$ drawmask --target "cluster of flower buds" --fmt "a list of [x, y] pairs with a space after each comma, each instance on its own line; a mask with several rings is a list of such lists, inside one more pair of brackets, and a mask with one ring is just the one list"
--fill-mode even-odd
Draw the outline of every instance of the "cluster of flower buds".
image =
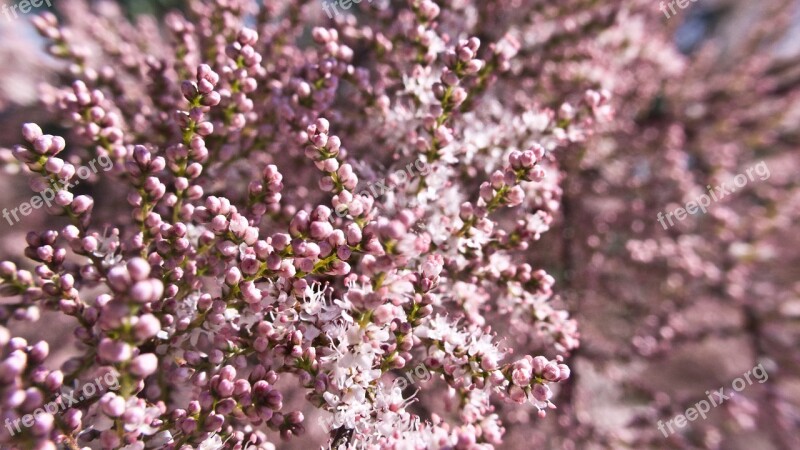
[[614, 110], [611, 104], [611, 93], [606, 90], [597, 91], [589, 90], [585, 93], [584, 100], [585, 104], [592, 110], [594, 117], [603, 122], [608, 122], [613, 118]]
[[[29, 271], [20, 269], [12, 261], [2, 261], [0, 264], [0, 279], [3, 282], [0, 288], [0, 295], [7, 296], [21, 295], [24, 304], [30, 304], [34, 300], [42, 297], [42, 290], [34, 284], [33, 274]], [[7, 313], [5, 308], [0, 308], [0, 318], [6, 318]], [[13, 312], [16, 314], [26, 314], [26, 310], [20, 309]], [[38, 308], [33, 305], [32, 308]], [[22, 317], [17, 318], [22, 320]]]
[[433, 0], [412, 0], [409, 2], [417, 20], [414, 26], [408, 29], [405, 37], [417, 47], [417, 59], [427, 64], [430, 64], [435, 61], [436, 55], [434, 43], [439, 37], [436, 32], [436, 25], [435, 21], [440, 15], [441, 9]]
[[486, 62], [476, 57], [481, 41], [475, 37], [465, 40], [461, 40], [455, 48], [447, 50], [444, 54], [444, 60], [445, 66], [442, 71], [441, 78], [441, 84], [434, 84], [433, 89], [434, 95], [442, 102], [442, 106], [445, 111], [451, 110], [462, 104], [467, 98], [467, 90], [459, 86], [463, 79], [476, 74], [482, 70]]
[[322, 272], [341, 275], [346, 275], [350, 270], [350, 266], [346, 261], [351, 256], [351, 247], [348, 241], [348, 235], [345, 231], [333, 228], [331, 209], [321, 204], [309, 214], [303, 210], [298, 211], [292, 219], [289, 225], [289, 232], [293, 239], [291, 244], [296, 257], [294, 263], [299, 272], [305, 273]]
[[[49, 173], [58, 176], [63, 174], [62, 178], [70, 178], [75, 172], [74, 167], [60, 159], [54, 157], [65, 149], [66, 143], [61, 136], [45, 135], [39, 126], [33, 123], [28, 123], [23, 125], [22, 130], [23, 136], [32, 148], [30, 149], [20, 145], [14, 147], [13, 155], [21, 162], [27, 165], [30, 170], [34, 172], [39, 172], [44, 169]], [[46, 163], [52, 159], [56, 159], [48, 166]]]
[[[50, 433], [57, 425], [55, 414], [60, 410], [59, 406], [51, 402], [60, 392], [64, 377], [60, 370], [49, 370], [43, 365], [49, 353], [49, 345], [44, 340], [30, 346], [23, 338], [9, 338], [8, 330], [0, 326], [0, 350], [3, 357], [0, 361], [0, 408], [2, 412], [0, 419], [7, 425], [0, 429], [0, 438], [14, 436], [18, 439], [24, 439], [37, 448], [55, 449], [56, 447], [49, 441]], [[25, 388], [27, 379], [37, 386]]]
[[325, 111], [334, 99], [338, 87], [342, 78], [354, 72], [354, 68], [350, 63], [353, 58], [354, 52], [350, 47], [340, 42], [338, 30], [316, 27], [312, 29], [312, 38], [316, 44], [322, 46], [317, 62], [313, 63], [308, 66], [304, 77], [294, 79], [290, 86], [301, 103], [314, 111]]
[[443, 150], [456, 139], [453, 127], [447, 125], [448, 120], [453, 112], [459, 108], [467, 99], [470, 90], [477, 90], [475, 85], [464, 85], [465, 81], [479, 73], [485, 66], [485, 62], [475, 56], [480, 46], [480, 40], [475, 37], [460, 41], [455, 47], [445, 51], [443, 59], [445, 65], [438, 80], [432, 86], [432, 93], [438, 102], [430, 105], [430, 110], [423, 118], [422, 122], [425, 130], [430, 134], [429, 139], [419, 135], [415, 141], [415, 147], [426, 156], [429, 163], [442, 159], [450, 163], [454, 162], [454, 155]]
[[[201, 206], [194, 209], [194, 217], [199, 220], [208, 221], [210, 229], [216, 236], [224, 236], [232, 241], [245, 243], [250, 246], [257, 241], [259, 234], [258, 229], [250, 225], [246, 217], [240, 214], [235, 206], [232, 205], [226, 198], [222, 197], [211, 196], [206, 198], [205, 206]], [[222, 253], [228, 256], [235, 256], [235, 254], [226, 251]], [[228, 247], [228, 245], [224, 244], [220, 247]]]
[[164, 293], [164, 286], [162, 280], [155, 278], [150, 278], [150, 264], [145, 260], [141, 258], [133, 258], [124, 265], [118, 265], [110, 269], [107, 274], [110, 287], [117, 293], [117, 299], [122, 294], [126, 294], [131, 302], [142, 304], [155, 302], [161, 299]]
[[185, 56], [176, 60], [176, 70], [184, 79], [196, 68], [199, 61], [198, 44], [195, 24], [182, 15], [173, 13], [165, 15], [165, 26], [175, 44], [175, 50]]
[[100, 444], [105, 448], [121, 448], [124, 442], [135, 442], [146, 436], [155, 435], [163, 422], [160, 418], [165, 411], [163, 403], [155, 406], [148, 405], [146, 401], [140, 398], [132, 397], [126, 400], [125, 397], [113, 393], [109, 393], [101, 397], [94, 408], [96, 424], [93, 428], [100, 433]]
[[[606, 110], [607, 101], [589, 93], [582, 107], [539, 112], [525, 90], [497, 83], [521, 46], [508, 30], [464, 29], [459, 13], [485, 11], [492, 6], [449, 6], [434, 0], [410, 0], [368, 17], [336, 19], [327, 27], [305, 21], [309, 11], [300, 4], [223, 0], [194, 3], [186, 12], [167, 15], [168, 43], [153, 40], [154, 23], [104, 27], [123, 18], [109, 8], [87, 34], [97, 39], [96, 55], [83, 55], [52, 15], [36, 20], [38, 29], [77, 70], [52, 79], [70, 79], [66, 87], [48, 91], [60, 120], [74, 127], [67, 159], [64, 141], [29, 123], [22, 131], [27, 144], [14, 150], [21, 167], [41, 176], [31, 183], [37, 191], [53, 180], [72, 180], [83, 154], [112, 157], [117, 167], [106, 175], [114, 187], [98, 206], [109, 210], [91, 220], [92, 199], [57, 188], [55, 204], [65, 207], [70, 225], [28, 234], [25, 254], [35, 267], [26, 272], [10, 262], [0, 262], [0, 294], [22, 297], [0, 311], [0, 324], [11, 318], [34, 320], [42, 307], [69, 316], [78, 349], [60, 368], [69, 383], [111, 368], [120, 373], [120, 389], [79, 404], [17, 436], [0, 436], [0, 446], [125, 448], [275, 449], [271, 441], [303, 434], [306, 410], [321, 409], [334, 417], [328, 429], [334, 447], [488, 449], [501, 444], [504, 426], [494, 399], [529, 400], [540, 410], [551, 406], [549, 386], [570, 376], [566, 365], [540, 357], [506, 361], [507, 354], [540, 350], [506, 347], [495, 323], [508, 320], [517, 343], [538, 340], [559, 351], [575, 348], [577, 332], [565, 313], [548, 307], [555, 279], [523, 262], [524, 243], [545, 230], [558, 206], [557, 176], [544, 177], [544, 147], [551, 150], [588, 135], [586, 123]], [[39, 355], [0, 328], [0, 402], [7, 417], [15, 420], [46, 400]], [[412, 389], [385, 386], [400, 370], [423, 365], [450, 389], [461, 425], [449, 424], [434, 413], [425, 425], [409, 408]], [[304, 395], [304, 412], [283, 410]], [[530, 212], [500, 211], [526, 202]], [[512, 150], [532, 142], [543, 143], [526, 151]], [[542, 104], [560, 104], [562, 98], [546, 98]]]
[[[220, 79], [219, 75], [206, 64], [202, 64], [198, 66], [196, 73], [196, 81], [185, 80], [181, 85], [181, 91], [185, 99], [189, 101], [192, 107], [204, 106], [208, 107], [218, 105], [221, 99], [220, 93], [215, 89]], [[182, 120], [180, 123], [185, 128], [191, 119], [198, 123], [198, 133], [202, 135], [210, 134], [213, 130], [211, 124], [201, 126], [200, 120], [203, 112], [202, 110], [181, 114]]]
[[64, 262], [66, 255], [66, 250], [55, 245], [58, 233], [54, 231], [47, 231], [42, 233], [29, 232], [26, 237], [26, 241], [28, 245], [25, 250], [25, 255], [33, 260], [44, 263], [48, 266], [56, 269]]
[[248, 185], [251, 220], [252, 218], [257, 225], [260, 221], [262, 216], [266, 214], [276, 214], [280, 209], [281, 192], [283, 188], [283, 176], [275, 165], [271, 164], [265, 167], [262, 173], [262, 179], [253, 181]]
[[438, 285], [439, 277], [443, 269], [444, 261], [442, 255], [429, 255], [423, 263], [421, 267], [420, 275], [421, 275], [419, 283], [421, 292], [426, 293], [430, 291]]
[[[543, 180], [545, 176], [544, 169], [538, 164], [545, 155], [545, 149], [541, 146], [537, 144], [530, 149], [522, 152], [514, 151], [509, 155], [510, 168], [514, 174], [514, 181], [534, 181], [538, 182]], [[508, 171], [504, 174], [507, 178], [511, 178]]]
[[[372, 264], [372, 259], [363, 260], [366, 269], [387, 272], [395, 268], [404, 268], [413, 259], [421, 254], [426, 253], [430, 250], [430, 236], [426, 233], [416, 233], [411, 231], [420, 218], [415, 212], [406, 208], [398, 212], [393, 218], [381, 217], [375, 222], [368, 225], [363, 229], [367, 238], [365, 246], [370, 252], [380, 256]], [[373, 239], [377, 238], [377, 242]]]
[[83, 224], [88, 223], [94, 202], [91, 197], [84, 195], [75, 196], [66, 189], [78, 183], [72, 181], [76, 176], [76, 167], [55, 156], [65, 149], [65, 140], [59, 136], [45, 135], [39, 126], [33, 123], [23, 124], [23, 136], [31, 145], [32, 149], [17, 145], [14, 149], [12, 154], [31, 171], [37, 173], [42, 177], [31, 178], [31, 187], [37, 192], [42, 192], [42, 199], [48, 199], [43, 191], [48, 191], [51, 195], [46, 203], [50, 204], [50, 200], [57, 205], [65, 208]]
[[[304, 154], [314, 162], [318, 169], [329, 175], [321, 180], [320, 186], [323, 190], [337, 192], [346, 189], [352, 191], [359, 181], [348, 164], [340, 165], [338, 158], [341, 150], [341, 141], [339, 136], [329, 136], [329, 121], [324, 118], [319, 118], [312, 124], [308, 126], [303, 137], [307, 139], [308, 143]], [[343, 166], [348, 166], [349, 170], [340, 172]]]
[[[385, 304], [375, 309], [374, 319], [375, 323], [379, 324], [390, 323], [389, 329], [392, 333], [395, 341], [392, 343], [386, 343], [381, 346], [387, 356], [381, 361], [381, 367], [385, 369], [401, 369], [414, 359], [411, 351], [414, 345], [413, 328], [411, 323], [403, 321], [401, 314], [394, 312], [399, 308], [389, 304]], [[425, 317], [426, 311], [423, 311], [416, 316], [420, 318]]]
[[71, 90], [62, 92], [58, 100], [58, 107], [70, 116], [71, 120], [75, 122], [78, 135], [95, 145], [97, 154], [107, 153], [115, 160], [123, 160], [128, 154], [123, 142], [124, 136], [122, 120], [118, 112], [112, 109], [113, 104], [106, 99], [102, 91], [98, 89], [89, 89], [85, 83], [79, 80], [73, 83]]
[[511, 152], [508, 158], [508, 165], [502, 170], [495, 170], [490, 177], [490, 181], [484, 182], [480, 185], [480, 197], [476, 206], [469, 202], [461, 204], [460, 217], [464, 224], [458, 232], [465, 235], [471, 227], [477, 224], [479, 229], [491, 230], [491, 223], [485, 220], [490, 213], [502, 206], [514, 207], [523, 203], [526, 195], [520, 182], [527, 181], [540, 181], [544, 179], [545, 171], [537, 164], [544, 156], [545, 152], [543, 147], [536, 145], [532, 149], [521, 152], [515, 150]]
[[[181, 85], [181, 91], [185, 99], [191, 103], [189, 111], [176, 111], [176, 118], [178, 125], [183, 131], [183, 142], [172, 146], [168, 154], [170, 160], [168, 165], [177, 176], [181, 177], [186, 175], [185, 171], [189, 170], [188, 163], [188, 157], [191, 152], [195, 161], [200, 162], [204, 161], [208, 154], [203, 137], [210, 135], [215, 130], [212, 122], [205, 117], [205, 110], [209, 107], [218, 105], [221, 100], [221, 94], [215, 89], [220, 80], [219, 75], [206, 64], [202, 64], [197, 67], [196, 76], [196, 81], [185, 80]], [[189, 145], [189, 150], [183, 147]]]
[[156, 175], [166, 167], [166, 160], [161, 156], [153, 156], [150, 150], [143, 146], [136, 145], [133, 152], [133, 158], [126, 163], [126, 169], [138, 190], [128, 193], [127, 202], [133, 207], [132, 216], [136, 221], [142, 224], [147, 234], [139, 237], [140, 244], [150, 236], [156, 235], [162, 223], [161, 215], [154, 211], [156, 206], [166, 193], [167, 188]]
[[325, 174], [319, 182], [320, 189], [326, 192], [333, 192], [332, 205], [337, 216], [342, 217], [348, 214], [354, 218], [368, 220], [374, 204], [374, 200], [371, 196], [353, 193], [358, 183], [358, 178], [350, 164], [339, 162], [339, 158], [343, 158], [345, 153], [341, 146], [341, 141], [338, 136], [329, 136], [329, 123], [327, 119], [320, 118], [313, 124], [309, 125], [306, 131], [308, 142], [305, 153], [307, 157], [313, 160], [318, 169]]
[[199, 265], [203, 261], [196, 261], [191, 258], [194, 253], [186, 225], [180, 222], [173, 225], [164, 222], [159, 229], [159, 233], [154, 240], [156, 248], [155, 252], [148, 254], [148, 261], [152, 264], [159, 264], [168, 275], [164, 281], [169, 283], [165, 290], [166, 298], [172, 298], [179, 290], [178, 283], [184, 283], [190, 286], [197, 286], [200, 282], [196, 277]]
[[47, 48], [48, 53], [54, 57], [61, 58], [69, 62], [69, 71], [73, 76], [83, 75], [88, 79], [92, 80], [97, 78], [97, 72], [94, 68], [86, 66], [86, 61], [91, 53], [91, 49], [84, 46], [79, 45], [74, 42], [74, 36], [71, 32], [60, 27], [57, 16], [50, 11], [46, 11], [40, 15], [32, 17], [32, 22], [38, 33], [43, 37], [49, 40], [50, 44]]
[[503, 374], [510, 382], [508, 389], [508, 396], [513, 402], [522, 403], [529, 401], [538, 408], [540, 417], [544, 417], [546, 413], [545, 408], [552, 408], [556, 407], [550, 401], [552, 393], [547, 383], [557, 383], [567, 380], [571, 374], [568, 366], [562, 363], [563, 359], [560, 355], [554, 360], [549, 360], [543, 356], [532, 357], [528, 355], [523, 358], [509, 365], [502, 370]]
[[256, 76], [263, 76], [264, 70], [261, 64], [262, 56], [253, 48], [258, 42], [258, 33], [254, 30], [244, 27], [238, 34], [236, 41], [226, 47], [225, 51], [230, 60], [221, 70], [222, 77], [226, 80], [229, 87], [220, 89], [220, 94], [222, 98], [222, 103], [226, 108], [225, 124], [232, 130], [241, 130], [248, 122], [246, 117], [254, 108], [253, 100], [246, 96], [255, 91], [258, 86]]
[[507, 72], [511, 67], [511, 60], [516, 56], [519, 51], [521, 44], [518, 39], [508, 32], [499, 42], [489, 44], [489, 48], [493, 56], [491, 62], [498, 72]]

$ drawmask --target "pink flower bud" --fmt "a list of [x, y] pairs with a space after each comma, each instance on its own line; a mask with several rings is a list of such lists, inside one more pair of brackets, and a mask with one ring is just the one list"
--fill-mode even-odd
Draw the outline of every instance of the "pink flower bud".
[[533, 371], [536, 375], [542, 375], [545, 367], [548, 363], [547, 357], [541, 356], [537, 356], [532, 359], [531, 363]]
[[557, 381], [560, 376], [560, 370], [558, 366], [555, 361], [551, 361], [544, 367], [543, 374], [544, 378], [549, 381]]
[[160, 299], [163, 294], [164, 290], [163, 282], [160, 280], [153, 279], [135, 282], [130, 291], [130, 295], [133, 300], [142, 303], [152, 302]]
[[149, 263], [145, 260], [137, 257], [130, 260], [127, 264], [127, 268], [132, 280], [137, 281], [145, 280], [149, 276], [151, 268]]
[[54, 370], [47, 375], [45, 379], [45, 386], [52, 391], [56, 391], [60, 389], [63, 385], [64, 377], [63, 373], [59, 370]]
[[32, 142], [41, 137], [43, 133], [41, 129], [37, 124], [33, 123], [25, 123], [22, 128], [22, 134], [26, 141]]
[[337, 257], [342, 260], [345, 261], [349, 259], [352, 253], [351, 249], [349, 247], [345, 246], [339, 246], [337, 249]]
[[94, 203], [91, 197], [85, 195], [81, 195], [75, 198], [72, 202], [72, 206], [73, 210], [76, 214], [81, 214], [91, 209]]
[[45, 164], [45, 168], [49, 173], [54, 174], [58, 174], [62, 169], [64, 165], [64, 161], [62, 159], [55, 157], [48, 159], [47, 163]]
[[532, 389], [532, 394], [534, 398], [538, 401], [543, 402], [547, 402], [552, 397], [552, 393], [548, 386], [543, 384], [535, 384]]
[[562, 381], [566, 380], [570, 377], [570, 373], [571, 373], [570, 369], [567, 365], [563, 364], [558, 364], [560, 375], [559, 379], [556, 381]]
[[104, 360], [112, 363], [126, 361], [130, 359], [132, 355], [132, 348], [126, 343], [121, 341], [113, 340], [109, 338], [103, 338], [98, 346], [98, 355]]
[[204, 64], [200, 64], [197, 69], [197, 72], [196, 76], [199, 81], [203, 80], [207, 81], [213, 85], [217, 84], [219, 80], [219, 75], [211, 69], [210, 65]]
[[126, 403], [124, 398], [111, 392], [108, 392], [100, 399], [99, 403], [103, 413], [110, 417], [120, 417], [125, 411]]
[[317, 240], [323, 240], [327, 238], [333, 231], [332, 225], [328, 222], [319, 221], [311, 222], [310, 229], [310, 234], [311, 238]]
[[204, 429], [209, 432], [213, 432], [219, 430], [223, 425], [225, 420], [224, 417], [218, 414], [212, 414], [207, 417], [204, 423]]
[[251, 303], [256, 303], [260, 301], [262, 297], [262, 293], [255, 285], [252, 281], [246, 281], [239, 286], [242, 293], [246, 302]]
[[210, 223], [212, 231], [213, 230], [220, 233], [223, 232], [227, 229], [228, 225], [228, 221], [225, 216], [220, 214], [220, 215], [215, 216]]
[[289, 227], [289, 231], [290, 235], [295, 236], [299, 236], [307, 232], [310, 221], [310, 218], [307, 212], [303, 210], [299, 210], [295, 215], [290, 222]]
[[216, 388], [216, 392], [222, 397], [229, 397], [233, 394], [234, 388], [234, 384], [229, 380], [225, 379], [221, 379], [218, 384]]
[[241, 270], [237, 267], [231, 267], [226, 274], [225, 279], [226, 284], [230, 286], [237, 285], [241, 281], [242, 277]]
[[360, 228], [355, 223], [349, 223], [345, 229], [345, 234], [347, 241], [348, 245], [356, 245], [360, 243], [362, 239], [362, 233]]
[[507, 195], [508, 205], [512, 207], [520, 205], [524, 200], [525, 194], [522, 188], [518, 185], [510, 189]]
[[148, 339], [156, 335], [161, 328], [161, 323], [153, 314], [146, 314], [141, 316], [140, 316], [133, 328], [135, 337], [141, 341]]
[[515, 385], [509, 388], [509, 396], [511, 400], [515, 402], [520, 404], [525, 402], [527, 398], [525, 391], [521, 388]]
[[112, 288], [118, 291], [123, 291], [130, 285], [131, 281], [130, 275], [126, 267], [120, 266], [115, 266], [109, 270], [107, 278]]
[[199, 135], [203, 136], [207, 136], [213, 133], [214, 129], [213, 124], [210, 122], [202, 122], [197, 125], [196, 130]]
[[184, 80], [181, 84], [181, 91], [184, 97], [188, 100], [193, 100], [198, 94], [198, 87], [196, 83], [188, 80]]
[[237, 236], [242, 237], [247, 229], [248, 225], [247, 219], [243, 216], [237, 213], [231, 215], [230, 223], [229, 227], [231, 232]]
[[135, 357], [130, 364], [130, 371], [135, 375], [144, 378], [156, 372], [158, 365], [158, 360], [155, 354], [150, 353], [146, 353]]
[[71, 430], [76, 430], [80, 425], [82, 421], [82, 411], [78, 409], [71, 408], [66, 410], [63, 415], [63, 420], [67, 427]]
[[[243, 259], [241, 264], [242, 270], [245, 274], [252, 275], [256, 274], [260, 268], [260, 264], [258, 260], [254, 257], [250, 256]], [[231, 285], [239, 283], [235, 283], [228, 283]]]
[[40, 341], [34, 345], [29, 352], [29, 357], [32, 363], [40, 363], [44, 361], [47, 357], [49, 353], [49, 344], [45, 341]]
[[35, 152], [39, 154], [46, 154], [50, 149], [53, 143], [53, 137], [50, 135], [41, 135], [33, 141], [33, 147]]
[[41, 436], [45, 436], [52, 431], [55, 419], [52, 414], [44, 413], [34, 417], [34, 423], [31, 429], [34, 435]]

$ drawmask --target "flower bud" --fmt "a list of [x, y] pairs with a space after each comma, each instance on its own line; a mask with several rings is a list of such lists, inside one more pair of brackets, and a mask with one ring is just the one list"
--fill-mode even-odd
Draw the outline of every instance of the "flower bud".
[[135, 375], [144, 378], [156, 372], [158, 365], [158, 360], [155, 354], [150, 353], [146, 353], [135, 357], [130, 364], [130, 371]]
[[43, 133], [41, 128], [37, 124], [33, 123], [25, 123], [22, 128], [22, 134], [26, 141], [32, 142], [41, 137]]
[[98, 356], [104, 360], [112, 363], [125, 361], [130, 359], [132, 355], [132, 348], [126, 343], [121, 341], [113, 340], [109, 338], [103, 338], [98, 346]]

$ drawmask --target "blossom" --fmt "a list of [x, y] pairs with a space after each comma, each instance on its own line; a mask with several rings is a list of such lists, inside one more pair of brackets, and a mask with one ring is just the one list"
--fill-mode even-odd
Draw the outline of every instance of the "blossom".
[[[446, 5], [429, 0], [411, 0], [376, 16], [320, 24], [307, 6], [239, 1], [191, 2], [186, 11], [167, 14], [162, 27], [150, 18], [131, 24], [116, 7], [77, 5], [61, 17], [47, 12], [33, 20], [58, 66], [44, 101], [62, 125], [63, 137], [45, 133], [55, 128], [28, 123], [22, 127], [19, 146], [0, 155], [30, 177], [33, 188], [80, 178], [79, 162], [106, 155], [114, 165], [103, 177], [80, 179], [82, 189], [60, 188], [47, 212], [64, 217], [24, 237], [24, 252], [31, 268], [0, 261], [0, 293], [22, 299], [0, 316], [36, 320], [39, 308], [71, 317], [77, 351], [56, 373], [46, 362], [48, 350], [18, 338], [0, 339], [3, 411], [13, 420], [39, 406], [64, 383], [111, 370], [121, 373], [119, 390], [95, 402], [77, 403], [57, 421], [38, 423], [37, 434], [0, 436], [0, 444], [50, 446], [68, 441], [99, 448], [273, 448], [277, 439], [290, 440], [309, 431], [305, 419], [314, 408], [331, 417], [329, 446], [367, 448], [501, 448], [513, 405], [499, 409], [500, 402], [531, 403], [542, 415], [558, 403], [558, 387], [572, 375], [563, 357], [580, 346], [577, 323], [557, 301], [559, 273], [547, 273], [525, 253], [556, 223], [565, 192], [558, 158], [585, 144], [615, 118], [610, 93], [592, 85], [532, 93], [526, 61], [548, 41], [543, 28], [530, 37], [515, 15], [488, 14], [493, 2]], [[391, 387], [388, 381], [413, 370], [423, 363], [434, 385], [446, 388], [454, 415], [434, 410], [426, 419], [414, 413], [413, 402], [430, 403], [427, 386]], [[569, 14], [560, 26], [573, 26]]]

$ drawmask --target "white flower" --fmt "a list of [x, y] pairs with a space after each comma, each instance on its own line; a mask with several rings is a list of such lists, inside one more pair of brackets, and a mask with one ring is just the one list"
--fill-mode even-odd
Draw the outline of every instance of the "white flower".
[[432, 92], [432, 88], [433, 84], [439, 81], [439, 76], [433, 74], [430, 67], [423, 68], [418, 67], [413, 75], [403, 74], [403, 83], [405, 88], [404, 93], [412, 94], [424, 105], [429, 105], [435, 102], [436, 100]]
[[173, 439], [171, 432], [167, 430], [160, 432], [155, 435], [150, 439], [148, 443], [150, 447], [156, 448], [160, 448], [164, 447], [168, 443], [172, 441]]
[[434, 319], [422, 324], [415, 329], [414, 334], [421, 338], [426, 338], [436, 340], [442, 340], [446, 331], [449, 327], [449, 324], [446, 317], [438, 314]]
[[223, 442], [220, 436], [216, 434], [214, 434], [199, 444], [198, 450], [220, 450], [223, 446]]
[[340, 398], [334, 394], [330, 392], [326, 392], [324, 393], [323, 394], [323, 398], [328, 404], [328, 405], [333, 407], [338, 406], [340, 402]]

